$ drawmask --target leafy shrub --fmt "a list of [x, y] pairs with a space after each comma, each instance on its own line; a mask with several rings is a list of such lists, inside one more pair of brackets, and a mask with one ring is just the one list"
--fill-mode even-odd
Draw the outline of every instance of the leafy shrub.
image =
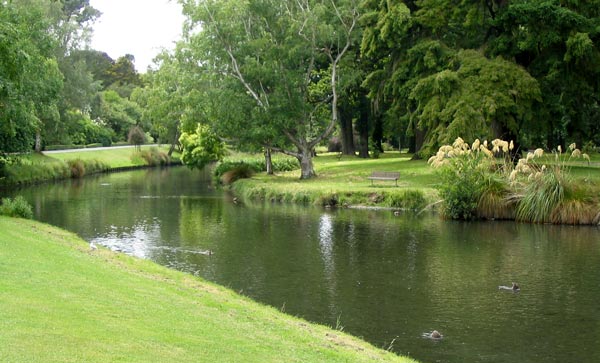
[[240, 164], [228, 170], [222, 174], [221, 178], [221, 182], [225, 185], [229, 185], [236, 181], [240, 179], [246, 178], [250, 178], [255, 172], [253, 168], [249, 165], [244, 163], [238, 163]]
[[[223, 182], [223, 178], [224, 174], [231, 170], [238, 168], [246, 168], [250, 170], [254, 173], [265, 172], [266, 170], [266, 164], [265, 160], [256, 158], [257, 159], [248, 159], [237, 161], [224, 161], [218, 164], [213, 171], [213, 176], [216, 183]], [[298, 162], [292, 159], [286, 158], [284, 159], [272, 159], [273, 172], [291, 171], [298, 168]], [[230, 181], [232, 183], [240, 178]]]
[[484, 190], [484, 171], [485, 167], [480, 163], [481, 159], [481, 154], [477, 155], [473, 154], [469, 156], [463, 155], [459, 157], [452, 158], [451, 163], [442, 168], [438, 175], [440, 179], [439, 190], [440, 195], [443, 199], [442, 212], [446, 217], [453, 219], [462, 219], [469, 220], [475, 218], [479, 200]]
[[385, 152], [394, 151], [394, 146], [387, 142], [383, 142], [385, 143], [382, 143], [382, 147]]
[[380, 150], [376, 144], [371, 140], [369, 140], [369, 144], [370, 156], [374, 159], [378, 159], [380, 156]]
[[80, 159], [76, 159], [72, 160], [68, 160], [67, 163], [71, 171], [71, 176], [74, 178], [82, 178], [85, 174], [86, 173], [85, 166], [84, 162]]
[[22, 196], [18, 196], [13, 199], [7, 198], [3, 198], [0, 207], [0, 215], [30, 219], [33, 217], [32, 207]]
[[[298, 169], [299, 167], [297, 160], [287, 158], [285, 159], [274, 159], [273, 162], [273, 170], [276, 172], [292, 171]], [[264, 171], [266, 171], [266, 166], [265, 164], [263, 172]]]
[[211, 129], [208, 125], [197, 124], [198, 125], [194, 133], [182, 133], [179, 139], [183, 150], [181, 157], [182, 162], [192, 168], [202, 169], [211, 162], [222, 160], [226, 153], [225, 145]]
[[143, 145], [146, 139], [146, 136], [143, 130], [140, 126], [136, 125], [137, 126], [133, 126], [129, 131], [127, 140], [130, 144], [135, 145], [135, 146], [138, 151], [140, 150], [142, 143]]
[[167, 165], [169, 164], [170, 160], [169, 156], [164, 152], [155, 147], [152, 147], [149, 149], [138, 152], [136, 156], [138, 156], [142, 158], [148, 166], [152, 166]]

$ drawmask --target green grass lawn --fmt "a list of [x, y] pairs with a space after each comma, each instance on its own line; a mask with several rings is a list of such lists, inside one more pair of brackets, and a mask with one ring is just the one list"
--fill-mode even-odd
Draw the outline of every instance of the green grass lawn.
[[[71, 169], [68, 165], [69, 161], [80, 160], [86, 164], [88, 169], [85, 174], [89, 174], [94, 172], [129, 167], [141, 167], [147, 165], [147, 161], [133, 148], [111, 148], [103, 150], [91, 150], [81, 149], [77, 151], [46, 154], [39, 154], [33, 153], [20, 156], [15, 163], [6, 166], [6, 176], [0, 178], [0, 186], [13, 186], [67, 178], [71, 177]], [[165, 153], [168, 151], [168, 146], [159, 147], [159, 150]], [[153, 146], [142, 146], [141, 150], [144, 151], [150, 150]], [[177, 160], [179, 156], [175, 154], [172, 160]]]
[[347, 334], [292, 317], [238, 295], [231, 291], [186, 274], [167, 269], [153, 263], [103, 249], [91, 250], [87, 243], [71, 233], [33, 221], [0, 217], [0, 361], [5, 362], [338, 362], [365, 362], [370, 361], [415, 362], [376, 348]]
[[[364, 159], [348, 156], [339, 157], [333, 153], [321, 154], [314, 158], [314, 167], [318, 177], [307, 180], [299, 180], [300, 174], [299, 170], [278, 173], [274, 176], [269, 176], [263, 173], [255, 175], [250, 179], [239, 180], [233, 187], [235, 191], [241, 195], [252, 197], [254, 191], [260, 190], [259, 197], [267, 199], [286, 200], [316, 204], [320, 204], [321, 199], [335, 195], [339, 203], [370, 205], [377, 205], [385, 207], [394, 207], [392, 201], [395, 195], [401, 198], [408, 191], [419, 191], [423, 196], [426, 204], [435, 201], [437, 197], [435, 171], [423, 160], [412, 161], [410, 154], [401, 154], [397, 152], [386, 152], [377, 159]], [[373, 171], [395, 171], [400, 173], [397, 188], [394, 181], [374, 181], [373, 185], [367, 178]]]
[[[103, 150], [85, 151], [85, 149], [81, 149], [82, 151], [55, 153], [49, 154], [46, 156], [52, 159], [65, 161], [74, 159], [89, 160], [95, 159], [108, 164], [112, 168], [116, 168], [134, 166], [141, 166], [146, 165], [145, 160], [138, 156], [134, 148], [110, 148]], [[163, 146], [159, 148], [162, 151], [167, 152], [170, 146]], [[142, 146], [140, 150], [149, 150], [152, 146]]]
[[[411, 160], [412, 154], [393, 152], [385, 152], [377, 159], [364, 159], [348, 156], [339, 157], [338, 153], [324, 153], [314, 158], [314, 167], [318, 177], [308, 180], [299, 180], [300, 170], [277, 173], [273, 177], [261, 172], [250, 179], [242, 179], [233, 184], [233, 190], [240, 195], [250, 199], [261, 199], [275, 201], [288, 201], [315, 204], [325, 204], [328, 199], [335, 198], [341, 204], [378, 206], [385, 207], [396, 207], [406, 199], [405, 193], [409, 191], [421, 193], [425, 200], [419, 206], [430, 205], [439, 200], [436, 188], [438, 181], [435, 169], [428, 165], [425, 160]], [[591, 162], [580, 160], [569, 161], [569, 170], [574, 178], [600, 185], [600, 155], [592, 155]], [[374, 185], [366, 178], [374, 171], [395, 171], [400, 173], [397, 188], [393, 181], [375, 181]], [[546, 157], [542, 162], [552, 164], [554, 158]], [[244, 158], [238, 155], [237, 160]]]

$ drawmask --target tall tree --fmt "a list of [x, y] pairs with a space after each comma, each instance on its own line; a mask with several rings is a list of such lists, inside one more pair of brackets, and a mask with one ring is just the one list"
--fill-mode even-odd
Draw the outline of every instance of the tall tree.
[[[448, 0], [390, 1], [364, 0], [362, 55], [373, 65], [364, 83], [373, 103], [395, 127], [413, 138], [414, 146], [410, 149], [428, 154], [436, 148], [436, 143], [452, 134], [472, 134], [476, 130], [479, 137], [509, 136], [530, 146], [537, 145], [551, 146], [572, 141], [598, 140], [600, 109], [598, 104], [599, 40], [599, 1], [519, 0], [452, 1]], [[477, 74], [466, 71], [467, 64], [476, 65]], [[461, 111], [447, 109], [449, 102], [462, 107]], [[473, 94], [462, 87], [467, 87], [482, 93]], [[512, 79], [515, 83], [503, 83], [503, 79]], [[530, 89], [519, 88], [528, 84]], [[473, 102], [474, 95], [481, 99]], [[458, 87], [453, 89], [432, 87]]]
[[35, 136], [42, 127], [44, 120], [58, 117], [57, 106], [59, 94], [62, 88], [62, 77], [53, 53], [56, 42], [48, 33], [48, 24], [42, 16], [42, 8], [35, 6], [16, 6], [10, 2], [0, 2], [0, 153], [27, 151], [33, 146]]
[[[268, 116], [264, 124], [254, 124], [256, 128], [271, 128], [281, 135], [285, 136], [295, 150], [273, 145], [273, 149], [297, 157], [301, 166], [301, 178], [312, 178], [315, 174], [312, 161], [313, 148], [333, 131], [338, 119], [337, 103], [339, 96], [339, 64], [351, 45], [357, 26], [358, 12], [356, 3], [351, 0], [340, 1], [322, 0], [256, 0], [250, 1], [228, 0], [207, 0], [201, 1], [181, 0], [187, 19], [187, 35], [190, 45], [195, 48], [198, 61], [206, 65], [208, 71], [215, 75], [220, 87], [225, 87], [237, 97], [248, 97], [252, 99], [256, 108]], [[235, 80], [236, 85], [229, 80]]]
[[152, 125], [152, 131], [161, 143], [165, 142], [170, 144], [169, 155], [173, 152], [179, 140], [182, 130], [192, 133], [196, 130], [198, 121], [206, 122], [205, 103], [211, 101], [206, 98], [205, 87], [202, 87], [202, 73], [198, 65], [188, 61], [185, 49], [178, 49], [174, 54], [164, 51], [155, 60], [159, 66], [157, 70], [148, 72], [145, 76], [146, 85], [142, 88], [137, 88], [130, 97], [142, 107], [142, 119]]
[[590, 140], [600, 144], [600, 56], [600, 0], [582, 1], [567, 1], [551, 0], [535, 1], [513, 0], [498, 13], [495, 21], [489, 49], [490, 54], [503, 56], [525, 67], [539, 82], [542, 92], [542, 106], [538, 110], [538, 122], [532, 124], [524, 130], [529, 139], [539, 145], [546, 145], [550, 147], [575, 141], [579, 144]]

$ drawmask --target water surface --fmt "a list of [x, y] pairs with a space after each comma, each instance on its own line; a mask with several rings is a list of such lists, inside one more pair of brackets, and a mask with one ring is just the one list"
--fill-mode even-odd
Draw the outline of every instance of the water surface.
[[[600, 362], [600, 232], [599, 228], [518, 224], [511, 222], [448, 222], [431, 215], [415, 217], [411, 215], [395, 216], [389, 211], [337, 210], [281, 205], [243, 205], [234, 203], [230, 196], [211, 187], [208, 173], [173, 168], [125, 172], [17, 190], [33, 204], [36, 218], [75, 232], [87, 240], [208, 279], [291, 314], [347, 331], [376, 345], [427, 362]], [[422, 333], [437, 329], [445, 336], [441, 341], [424, 340]], [[514, 280], [523, 288], [519, 293], [498, 290], [498, 285], [509, 285]]]

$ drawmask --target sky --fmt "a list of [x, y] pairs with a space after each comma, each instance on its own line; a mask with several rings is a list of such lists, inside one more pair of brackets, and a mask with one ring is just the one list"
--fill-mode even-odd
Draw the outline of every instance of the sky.
[[180, 5], [174, 0], [90, 0], [91, 5], [103, 13], [93, 26], [94, 32], [91, 44], [92, 49], [105, 52], [114, 60], [126, 54], [134, 54], [136, 70], [141, 73], [145, 72], [148, 66], [152, 64], [152, 59], [159, 53], [162, 48], [174, 49], [174, 41], [179, 39], [184, 18], [182, 14]]

